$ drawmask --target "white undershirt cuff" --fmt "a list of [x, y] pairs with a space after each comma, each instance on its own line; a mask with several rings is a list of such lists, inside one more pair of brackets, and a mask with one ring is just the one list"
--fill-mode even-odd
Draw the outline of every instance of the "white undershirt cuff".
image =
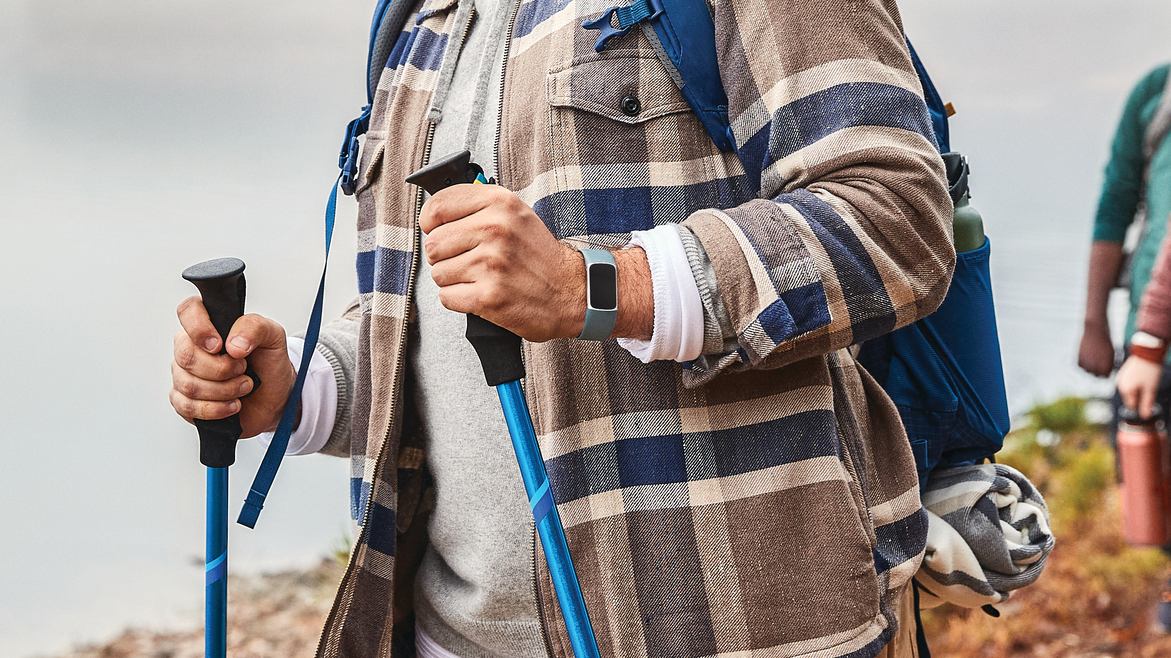
[[416, 644], [417, 658], [460, 658], [460, 657], [441, 646], [424, 631], [416, 620], [415, 628], [416, 634]]
[[628, 249], [637, 245], [645, 251], [651, 272], [654, 298], [654, 324], [651, 338], [647, 340], [626, 338], [619, 338], [617, 343], [643, 362], [648, 363], [654, 360], [672, 360], [686, 362], [697, 358], [702, 354], [704, 322], [702, 301], [681, 239], [674, 225], [663, 225], [648, 231], [633, 231]]
[[[285, 455], [304, 455], [318, 452], [328, 441], [336, 418], [338, 398], [337, 385], [333, 368], [324, 355], [315, 350], [311, 358], [301, 397], [301, 418], [297, 429], [291, 433]], [[295, 368], [300, 364], [304, 347], [304, 339], [289, 336], [287, 340], [288, 355]], [[267, 448], [275, 432], [265, 432], [255, 438]]]

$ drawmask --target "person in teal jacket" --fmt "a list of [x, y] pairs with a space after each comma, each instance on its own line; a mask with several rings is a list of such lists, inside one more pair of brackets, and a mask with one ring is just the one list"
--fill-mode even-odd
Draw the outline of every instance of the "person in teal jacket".
[[1106, 316], [1106, 301], [1123, 268], [1122, 244], [1141, 204], [1145, 203], [1149, 219], [1132, 260], [1129, 275], [1130, 310], [1127, 317], [1124, 341], [1128, 344], [1135, 331], [1135, 317], [1143, 290], [1151, 276], [1151, 270], [1167, 229], [1166, 219], [1171, 212], [1171, 140], [1164, 138], [1151, 157], [1145, 195], [1143, 181], [1147, 164], [1143, 152], [1143, 141], [1166, 88], [1169, 65], [1164, 64], [1144, 76], [1130, 93], [1116, 131], [1096, 216], [1094, 220], [1094, 240], [1090, 255], [1089, 288], [1087, 292], [1085, 323], [1078, 355], [1078, 366], [1097, 377], [1109, 377], [1114, 370], [1115, 353]]
[[[1148, 282], [1171, 216], [1171, 140], [1165, 136], [1143, 150], [1149, 134], [1158, 135], [1151, 129], [1152, 123], [1166, 119], [1166, 108], [1160, 109], [1171, 65], [1163, 64], [1147, 73], [1131, 91], [1115, 134], [1094, 224], [1084, 325], [1078, 356], [1078, 366], [1098, 377], [1109, 377], [1115, 369], [1117, 354], [1111, 338], [1107, 317], [1108, 296], [1123, 274], [1129, 297], [1129, 308], [1123, 342], [1129, 354], [1131, 343], [1138, 344], [1150, 338], [1136, 330], [1136, 318], [1142, 294]], [[1129, 264], [1125, 262], [1123, 244], [1128, 230], [1144, 206], [1147, 220]], [[1171, 425], [1171, 371], [1165, 363], [1156, 399], [1162, 409], [1164, 422]], [[1159, 601], [1158, 622], [1166, 629], [1171, 629], [1171, 587], [1170, 583]], [[1114, 399], [1115, 419], [1110, 432], [1112, 442], [1121, 401], [1116, 392]]]

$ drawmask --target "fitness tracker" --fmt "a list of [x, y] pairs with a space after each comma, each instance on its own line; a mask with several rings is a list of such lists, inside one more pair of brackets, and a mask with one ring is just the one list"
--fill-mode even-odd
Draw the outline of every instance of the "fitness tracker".
[[582, 253], [585, 261], [587, 306], [584, 325], [579, 340], [607, 340], [613, 331], [617, 314], [617, 271], [615, 259], [610, 251], [602, 249], [583, 249]]

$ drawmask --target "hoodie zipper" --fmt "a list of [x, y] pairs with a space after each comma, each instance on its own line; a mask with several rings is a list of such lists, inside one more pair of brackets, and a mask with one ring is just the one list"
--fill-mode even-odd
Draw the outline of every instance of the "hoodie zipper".
[[546, 655], [550, 658], [554, 656], [550, 639], [545, 625], [543, 604], [542, 604], [538, 587], [537, 568], [537, 530], [535, 520], [531, 523], [532, 533], [530, 570], [532, 587], [536, 608], [538, 624], [540, 630], [540, 634], [546, 650]]
[[[372, 506], [368, 498], [363, 518], [360, 534], [351, 551], [347, 564], [346, 572], [340, 581], [334, 599], [334, 603], [319, 640], [316, 655], [320, 656], [325, 643], [327, 630], [337, 616], [341, 591], [355, 570], [354, 557], [367, 534]], [[413, 233], [413, 256], [407, 290], [408, 310], [404, 315], [400, 329], [400, 338], [396, 358], [396, 366], [401, 371], [405, 353], [405, 340], [409, 315], [409, 305], [415, 283], [419, 260], [419, 234], [416, 229]], [[394, 424], [392, 419], [383, 436], [376, 460], [376, 466], [372, 481], [377, 482], [382, 471], [384, 460], [384, 455]], [[425, 142], [421, 167], [425, 166], [429, 160], [436, 124], [430, 121]], [[415, 212], [416, 227], [423, 202], [423, 192], [420, 188], [416, 197]], [[371, 495], [373, 495], [374, 487], [372, 482]]]
[[502, 61], [500, 82], [498, 98], [498, 112], [494, 149], [494, 168], [498, 182], [503, 179], [500, 164], [500, 147], [502, 132], [505, 87], [507, 66], [510, 54], [511, 43], [516, 19], [518, 15], [520, 6], [520, 0], [511, 0], [512, 8], [511, 16], [508, 22], [503, 46], [504, 48]]
[[[498, 109], [494, 148], [494, 167], [498, 184], [503, 179], [501, 166], [500, 155], [507, 67], [513, 33], [520, 6], [520, 0], [511, 0], [512, 8], [504, 39], [499, 90], [498, 91]], [[544, 610], [541, 600], [537, 572], [537, 546], [538, 536], [535, 519], [531, 524], [530, 578], [534, 597], [537, 619], [541, 637], [548, 657], [553, 658], [554, 654], [550, 638], [546, 627]], [[524, 364], [524, 351], [522, 346], [521, 355]], [[522, 381], [522, 392], [527, 389]]]
[[[406, 294], [408, 310], [404, 315], [400, 329], [400, 337], [396, 357], [396, 366], [401, 369], [404, 357], [410, 301], [412, 297], [419, 263], [419, 241], [418, 221], [425, 199], [424, 191], [420, 188], [417, 192], [414, 212], [415, 226], [412, 249], [413, 255]], [[319, 640], [316, 655], [321, 655], [326, 639], [326, 632], [337, 617], [341, 592], [354, 570], [356, 549], [366, 537], [372, 505], [367, 501], [361, 530], [348, 559], [346, 570], [335, 593], [334, 602]], [[504, 75], [514, 23], [519, 11], [519, 0], [513, 0], [515, 5], [507, 31], [500, 89], [500, 109], [502, 115], [503, 105]], [[386, 447], [393, 427], [393, 419], [384, 434], [377, 458], [372, 482], [377, 482], [383, 466]], [[420, 168], [429, 163], [437, 123], [431, 120], [428, 125]], [[457, 54], [461, 52], [466, 41], [475, 12], [475, 8], [461, 32]], [[535, 563], [536, 528], [533, 524], [533, 543], [532, 580], [535, 594], [537, 585]], [[501, 120], [498, 115], [495, 146], [497, 161], [499, 163], [499, 145], [501, 130]], [[550, 646], [546, 631], [538, 608], [538, 619], [547, 652]]]

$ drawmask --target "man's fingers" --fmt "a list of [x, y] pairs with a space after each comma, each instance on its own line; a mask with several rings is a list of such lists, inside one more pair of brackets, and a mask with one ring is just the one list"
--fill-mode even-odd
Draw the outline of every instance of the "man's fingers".
[[439, 262], [456, 257], [477, 247], [488, 237], [495, 233], [495, 227], [489, 223], [486, 227], [484, 222], [478, 222], [475, 217], [466, 217], [463, 222], [443, 225], [436, 228], [427, 235], [423, 242], [424, 251], [428, 264], [433, 265]]
[[421, 230], [425, 233], [429, 233], [441, 225], [461, 219], [477, 212], [503, 199], [505, 195], [515, 197], [511, 193], [495, 185], [460, 184], [451, 186], [431, 196], [424, 205], [419, 220]]
[[431, 275], [434, 282], [441, 288], [463, 283], [473, 283], [478, 281], [482, 278], [483, 264], [479, 255], [474, 252], [466, 252], [452, 258], [443, 260], [435, 264], [431, 270]]
[[182, 301], [177, 308], [178, 318], [183, 329], [191, 339], [193, 344], [210, 354], [218, 354], [221, 348], [220, 338], [199, 296], [192, 296]]
[[223, 381], [242, 374], [246, 368], [246, 363], [240, 359], [235, 359], [228, 355], [208, 353], [205, 349], [196, 345], [186, 331], [180, 330], [174, 337], [173, 365], [200, 379], [215, 381]]
[[239, 400], [222, 401], [194, 400], [186, 397], [173, 387], [170, 392], [170, 402], [178, 414], [189, 421], [195, 419], [214, 420], [228, 417], [240, 411], [241, 404]]
[[252, 379], [244, 375], [240, 375], [224, 381], [214, 381], [202, 379], [193, 375], [173, 362], [172, 367], [172, 380], [173, 388], [186, 398], [194, 400], [219, 401], [228, 401], [238, 399], [250, 393], [253, 387]]
[[1120, 385], [1118, 389], [1119, 396], [1124, 407], [1137, 410], [1138, 408], [1137, 401], [1138, 397], [1135, 390], [1128, 387], [1124, 388]]
[[439, 300], [444, 307], [452, 311], [464, 313], [484, 312], [488, 305], [475, 284], [461, 283], [441, 288], [439, 292]]
[[1145, 419], [1150, 419], [1153, 415], [1153, 408], [1156, 395], [1156, 391], [1154, 387], [1141, 386], [1138, 392], [1138, 401], [1140, 416]]

